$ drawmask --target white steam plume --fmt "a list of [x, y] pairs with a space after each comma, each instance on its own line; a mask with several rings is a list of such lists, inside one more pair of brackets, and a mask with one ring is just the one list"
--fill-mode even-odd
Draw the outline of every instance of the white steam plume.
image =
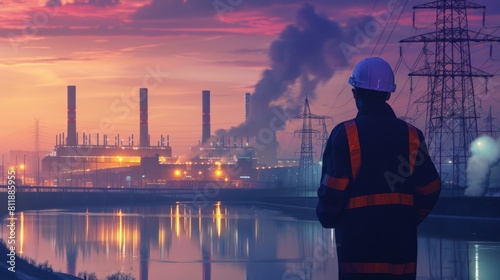
[[500, 161], [500, 138], [496, 142], [492, 137], [483, 135], [475, 139], [472, 143], [470, 148], [472, 155], [469, 159], [467, 165], [467, 188], [465, 191], [465, 196], [484, 196], [490, 180], [491, 168]]

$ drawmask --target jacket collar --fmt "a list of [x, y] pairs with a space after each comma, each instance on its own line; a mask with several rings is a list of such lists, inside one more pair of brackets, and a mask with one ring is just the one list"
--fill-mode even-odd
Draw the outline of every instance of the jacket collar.
[[385, 102], [380, 102], [382, 103], [365, 103], [358, 112], [357, 116], [379, 115], [384, 116], [389, 116], [396, 117], [396, 116], [393, 110], [390, 105]]

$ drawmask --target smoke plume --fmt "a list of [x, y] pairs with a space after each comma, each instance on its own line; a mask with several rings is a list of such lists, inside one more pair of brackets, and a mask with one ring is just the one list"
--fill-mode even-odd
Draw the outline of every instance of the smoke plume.
[[500, 162], [500, 138], [496, 141], [492, 138], [488, 136], [480, 136], [472, 142], [470, 150], [472, 154], [468, 161], [467, 168], [467, 188], [465, 191], [465, 196], [483, 196], [486, 192], [490, 179], [491, 171], [492, 167]]
[[[255, 86], [254, 92], [251, 97], [249, 116], [245, 122], [237, 127], [232, 127], [229, 131], [219, 130], [217, 135], [252, 136], [256, 137], [258, 151], [269, 156], [276, 155], [278, 144], [276, 140], [276, 130], [283, 130], [286, 120], [282, 115], [293, 116], [301, 111], [306, 96], [311, 100], [315, 99], [317, 86], [330, 80], [334, 73], [336, 68], [345, 67], [348, 62], [340, 47], [342, 42], [352, 42], [354, 28], [350, 25], [361, 23], [352, 21], [348, 26], [342, 27], [336, 22], [316, 13], [314, 7], [308, 3], [297, 11], [295, 24], [286, 27], [271, 45], [269, 51], [270, 67], [262, 72], [262, 76]], [[292, 89], [295, 85], [299, 86], [298, 93], [293, 93]], [[268, 136], [270, 128], [273, 133]], [[259, 143], [263, 148], [259, 150]]]

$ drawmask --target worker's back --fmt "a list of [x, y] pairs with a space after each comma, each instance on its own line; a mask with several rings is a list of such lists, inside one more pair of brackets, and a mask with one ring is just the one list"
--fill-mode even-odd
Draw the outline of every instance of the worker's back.
[[353, 89], [359, 111], [356, 118], [339, 124], [332, 132], [323, 156], [322, 182], [318, 192], [317, 217], [324, 227], [335, 228], [340, 279], [416, 279], [417, 239], [417, 226], [428, 215], [438, 198], [441, 185], [437, 172], [427, 152], [423, 136], [419, 130], [396, 117], [391, 107], [385, 102], [396, 87], [391, 85], [394, 80], [382, 81], [373, 65], [390, 68], [385, 61], [375, 58], [360, 63], [361, 67], [355, 70], [350, 82], [353, 86], [360, 85], [366, 87]]
[[[410, 157], [408, 125], [403, 121], [396, 118], [386, 103], [380, 107], [371, 107], [361, 110], [355, 121], [361, 154], [361, 164], [356, 178], [349, 188], [350, 199], [347, 203], [347, 208], [337, 227], [337, 234], [342, 235], [339, 249], [344, 263], [377, 263], [406, 264], [410, 270], [414, 269], [417, 250], [416, 245], [416, 231], [417, 219], [414, 206], [410, 204], [415, 188], [415, 182], [410, 174], [409, 165]], [[406, 198], [409, 200], [407, 204], [397, 203]], [[395, 175], [404, 180], [395, 182]], [[345, 144], [345, 150], [349, 151], [348, 140]], [[398, 265], [394, 269], [406, 269]]]

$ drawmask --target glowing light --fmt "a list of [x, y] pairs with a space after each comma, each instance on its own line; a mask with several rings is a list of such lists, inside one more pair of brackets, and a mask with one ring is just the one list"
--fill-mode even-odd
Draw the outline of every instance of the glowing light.
[[216, 222], [217, 234], [219, 238], [221, 234], [221, 224], [222, 216], [220, 208], [220, 202], [217, 202], [216, 206], [216, 210], [215, 214]]
[[23, 164], [21, 164], [20, 167], [21, 170], [25, 169], [25, 165]]
[[175, 170], [174, 174], [176, 175], [174, 176], [180, 176], [181, 175], [181, 171], [179, 170]]
[[224, 181], [227, 182], [228, 180], [228, 178], [225, 178]]
[[500, 156], [500, 149], [494, 139], [488, 136], [483, 135], [474, 140], [471, 145], [470, 149], [473, 155], [479, 156], [487, 160], [490, 164], [495, 162]]
[[176, 207], [175, 220], [175, 227], [176, 235], [179, 239], [180, 237], [180, 213], [179, 206], [177, 203]]
[[122, 162], [123, 160], [123, 158], [121, 157], [119, 157], [119, 161]]
[[216, 176], [218, 177], [222, 175], [222, 171], [220, 170], [216, 170], [215, 173]]
[[22, 254], [23, 254], [24, 240], [24, 212], [21, 212], [21, 216], [20, 219], [21, 223], [20, 236], [20, 249], [19, 253]]
[[477, 244], [473, 245], [475, 246], [475, 280], [479, 280], [480, 279], [479, 276], [479, 253], [478, 246]]
[[122, 210], [120, 209], [117, 214], [117, 215], [119, 218], [119, 226], [117, 234], [117, 245], [120, 252], [123, 248], [124, 239], [123, 228], [123, 219]]

